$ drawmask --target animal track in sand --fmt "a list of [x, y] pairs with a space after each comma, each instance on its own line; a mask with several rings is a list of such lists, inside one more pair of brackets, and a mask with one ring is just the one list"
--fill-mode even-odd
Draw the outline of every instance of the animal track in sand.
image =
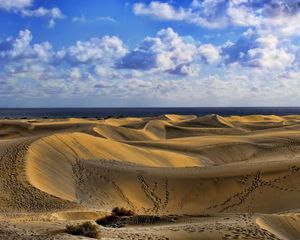
[[[24, 140], [18, 140], [9, 144], [9, 146], [5, 147], [2, 153], [0, 153], [0, 170], [1, 174], [0, 181], [0, 185], [2, 189], [2, 193], [7, 193], [5, 194], [1, 194], [0, 199], [0, 206], [3, 208], [8, 208], [18, 210], [23, 210], [25, 209], [33, 211], [43, 209], [45, 210], [49, 208], [56, 209], [67, 208], [71, 206], [75, 206], [74, 204], [66, 202], [55, 197], [49, 195], [35, 188], [27, 182], [25, 170], [25, 157], [27, 150], [29, 146], [35, 139], [28, 139]], [[35, 205], [30, 203], [35, 202]]]
[[278, 186], [279, 183], [296, 174], [300, 175], [299, 174], [299, 167], [294, 165], [289, 168], [289, 173], [282, 176], [274, 178], [271, 180], [264, 180], [259, 171], [254, 175], [249, 175], [243, 176], [237, 179], [237, 182], [243, 185], [247, 185], [245, 184], [250, 180], [248, 179], [252, 179], [250, 186], [245, 187], [245, 189], [227, 198], [226, 200], [219, 204], [215, 204], [207, 209], [213, 209], [220, 208], [220, 212], [224, 212], [230, 209], [241, 205], [245, 203], [247, 199], [251, 198], [248, 205], [246, 208], [248, 212], [251, 212], [250, 205], [257, 199], [253, 195], [259, 188], [264, 187], [269, 187], [279, 191], [288, 192], [293, 192], [295, 191], [300, 192], [300, 190], [295, 188], [292, 189]]
[[161, 209], [162, 211], [167, 207], [169, 200], [169, 193], [170, 195], [168, 188], [168, 182], [167, 178], [164, 182], [163, 191], [164, 194], [163, 199], [159, 197], [157, 193], [156, 192], [157, 186], [158, 184], [157, 183], [151, 188], [146, 181], [143, 175], [144, 174], [139, 174], [137, 177], [140, 183], [141, 188], [148, 199], [152, 202], [153, 206], [153, 208], [147, 209], [146, 212], [149, 213], [153, 213], [157, 214]]

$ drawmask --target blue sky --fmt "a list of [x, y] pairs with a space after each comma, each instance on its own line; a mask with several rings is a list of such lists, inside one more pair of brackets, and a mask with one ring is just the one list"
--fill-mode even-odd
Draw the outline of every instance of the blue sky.
[[297, 106], [299, 101], [300, 71], [299, 58], [300, 0], [213, 0], [165, 1], [75, 0], [0, 0], [0, 107], [110, 107], [175, 106]]

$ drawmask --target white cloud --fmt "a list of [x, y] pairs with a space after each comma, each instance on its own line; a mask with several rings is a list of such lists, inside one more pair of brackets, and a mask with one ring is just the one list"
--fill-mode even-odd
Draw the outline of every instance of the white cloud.
[[252, 10], [253, 9], [243, 5], [242, 6], [243, 1], [234, 1], [230, 2], [226, 13], [227, 13], [231, 20], [235, 25], [242, 26], [256, 26], [260, 24], [262, 19], [261, 18], [261, 17], [256, 15]]
[[54, 19], [50, 19], [48, 25], [49, 28], [54, 28], [56, 24], [56, 21]]
[[34, 44], [33, 46], [33, 50], [37, 58], [42, 60], [43, 61], [49, 61], [53, 55], [52, 48], [51, 44], [48, 42], [43, 42], [45, 43], [38, 44]]
[[[193, 105], [194, 104], [213, 105], [257, 105], [261, 103], [273, 105], [286, 101], [290, 98], [300, 100], [298, 92], [300, 70], [296, 63], [299, 49], [279, 36], [271, 34], [261, 34], [254, 30], [246, 31], [236, 43], [227, 43], [220, 47], [209, 44], [202, 44], [192, 39], [181, 36], [170, 28], [160, 30], [154, 37], [147, 37], [133, 50], [126, 49], [122, 40], [117, 37], [108, 36], [81, 41], [61, 49], [54, 49], [50, 42], [32, 43], [33, 36], [29, 30], [20, 31], [18, 36], [0, 41], [0, 60], [1, 64], [0, 83], [0, 96], [20, 96], [32, 99], [39, 98], [72, 99], [90, 97], [94, 99], [116, 99], [120, 102], [129, 101], [143, 103], [151, 98], [151, 102]], [[221, 63], [225, 61], [226, 65]]]
[[25, 17], [43, 17], [50, 18], [48, 26], [50, 27], [48, 28], [52, 28], [54, 27], [56, 23], [56, 19], [61, 19], [65, 18], [65, 17], [59, 8], [56, 7], [49, 9], [42, 7], [40, 7], [34, 10], [26, 9], [21, 10], [21, 14]]
[[247, 64], [250, 66], [265, 68], [270, 69], [283, 69], [290, 66], [293, 62], [295, 58], [294, 53], [290, 52], [282, 46], [279, 46], [279, 40], [275, 36], [271, 35], [263, 36], [256, 39], [257, 47], [248, 50], [247, 55], [248, 59]]
[[39, 7], [39, 8], [33, 10], [25, 9], [21, 11], [22, 15], [28, 17], [48, 17], [54, 19], [64, 18], [64, 16], [59, 8], [55, 7], [56, 8], [48, 9], [43, 7]]
[[278, 34], [289, 35], [299, 34], [300, 27], [299, 0], [263, 0], [259, 1], [253, 0], [193, 0], [189, 6], [185, 7], [176, 7], [167, 2], [152, 1], [148, 4], [142, 3], [137, 3], [133, 5], [133, 10], [136, 15], [141, 16], [149, 16], [156, 19], [168, 21], [180, 21], [206, 28], [220, 28], [233, 25], [233, 26], [254, 27], [260, 31], [277, 32]]
[[107, 16], [103, 16], [101, 17], [97, 17], [96, 20], [99, 21], [116, 22], [116, 21], [113, 17]]
[[21, 30], [18, 35], [19, 36], [15, 39], [11, 38], [7, 38], [6, 40], [2, 41], [0, 41], [0, 57], [6, 59], [6, 61], [16, 61], [19, 59], [39, 57], [44, 60], [50, 54], [51, 46], [48, 42], [43, 43], [39, 44], [34, 44], [32, 47], [31, 42], [33, 37], [31, 33], [28, 29], [25, 30]]
[[110, 16], [101, 16], [94, 18], [90, 18], [90, 19], [85, 16], [86, 15], [83, 15], [79, 16], [75, 16], [72, 18], [72, 22], [77, 23], [85, 24], [86, 23], [104, 22], [116, 23], [116, 19]]
[[74, 79], [74, 78], [77, 79], [81, 78], [81, 73], [79, 68], [75, 67], [76, 68], [72, 68], [70, 73], [70, 77]]
[[177, 10], [167, 3], [163, 3], [155, 1], [153, 1], [147, 6], [146, 4], [142, 3], [138, 3], [134, 4], [134, 8], [133, 9], [135, 14], [138, 15], [147, 15], [155, 17], [159, 19], [166, 20], [184, 20], [187, 16], [188, 15], [183, 8], [181, 8]]
[[276, 0], [266, 1], [266, 0], [258, 2], [248, 0], [246, 1], [230, 1], [228, 8], [226, 12], [232, 23], [239, 26], [251, 26], [256, 27], [257, 31], [264, 32], [273, 33], [271, 34], [290, 36], [296, 34], [297, 36], [300, 26], [299, 1], [295, 0]]
[[86, 17], [83, 15], [82, 15], [78, 17], [73, 17], [72, 20], [72, 22], [86, 23], [87, 21]]
[[298, 50], [294, 48], [290, 42], [275, 35], [271, 34], [264, 34], [258, 33], [252, 30], [248, 30], [243, 34], [237, 42], [233, 44], [225, 45], [222, 50], [225, 58], [225, 62], [230, 64], [237, 63], [243, 66], [249, 67], [253, 67], [263, 69], [272, 69], [279, 70], [291, 67], [293, 65], [296, 58], [296, 53]]
[[219, 58], [219, 50], [211, 44], [202, 45], [198, 46], [197, 44], [190, 41], [186, 41], [183, 37], [179, 36], [172, 28], [166, 28], [168, 29], [163, 29], [158, 32], [156, 37], [146, 37], [141, 44], [137, 48], [130, 52], [116, 63], [117, 68], [147, 70], [155, 70], [172, 73], [172, 74], [187, 75], [193, 75], [193, 72], [198, 68], [190, 66], [202, 60], [210, 64], [217, 62]]
[[11, 11], [15, 13], [20, 14], [24, 17], [39, 17], [48, 18], [49, 20], [48, 26], [49, 28], [53, 28], [55, 26], [56, 22], [57, 19], [61, 19], [66, 18], [58, 7], [51, 8], [39, 7], [35, 9], [31, 8], [34, 1], [35, 0], [0, 0], [0, 10], [1, 8], [7, 11]]
[[206, 62], [210, 64], [215, 63], [219, 61], [221, 57], [220, 56], [220, 50], [216, 47], [211, 44], [204, 44], [199, 47], [198, 51], [200, 55]]
[[29, 45], [32, 39], [32, 35], [30, 31], [28, 30], [23, 30], [25, 31], [20, 31], [19, 34], [18, 38], [12, 43], [12, 48], [10, 51], [11, 58], [12, 57], [17, 57], [21, 55], [25, 52]]
[[38, 62], [50, 62], [54, 56], [54, 53], [51, 45], [49, 42], [45, 42], [37, 44], [32, 44], [33, 37], [31, 32], [27, 29], [20, 31], [16, 39], [10, 38], [0, 42], [0, 58], [5, 59], [6, 63], [13, 62], [18, 63], [18, 61], [24, 60], [29, 61], [33, 61], [38, 59]]
[[26, 8], [31, 6], [34, 0], [0, 0], [0, 8], [10, 11], [11, 10], [18, 10]]
[[[156, 1], [151, 1], [148, 5], [141, 3], [137, 3], [133, 5], [133, 10], [136, 15], [143, 16], [150, 16], [157, 19], [161, 20], [176, 21], [182, 21], [204, 27], [213, 28], [224, 27], [227, 23], [225, 18], [216, 14], [214, 16], [210, 16], [203, 14], [197, 9], [198, 5], [194, 2], [192, 3], [190, 8], [185, 8], [181, 7], [177, 8], [177, 9], [168, 3], [163, 3]], [[207, 0], [203, 2], [208, 2]]]
[[79, 41], [73, 46], [69, 47], [66, 53], [69, 61], [76, 63], [86, 63], [91, 61], [95, 61], [99, 60], [104, 61], [110, 61], [113, 59], [121, 57], [126, 54], [127, 50], [124, 45], [122, 41], [118, 37], [114, 36], [110, 37], [111, 36], [106, 36], [102, 38], [93, 38], [85, 42]]

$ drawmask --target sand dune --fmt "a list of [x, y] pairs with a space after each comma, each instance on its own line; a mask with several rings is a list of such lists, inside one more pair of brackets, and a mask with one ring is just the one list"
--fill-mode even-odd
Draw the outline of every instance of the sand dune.
[[106, 139], [99, 138], [82, 133], [70, 133], [68, 134], [56, 134], [48, 137], [44, 137], [33, 143], [28, 151], [26, 168], [26, 172], [28, 180], [32, 185], [48, 193], [66, 200], [76, 200], [76, 192], [75, 179], [73, 177], [73, 167], [80, 161], [83, 165], [88, 164], [86, 161], [102, 161], [107, 161], [114, 160], [128, 162], [128, 163], [160, 167], [169, 166], [177, 167], [184, 166], [197, 166], [201, 165], [200, 160], [181, 154], [160, 150], [156, 150], [144, 149], [113, 141]]
[[[137, 227], [131, 226], [120, 229], [99, 229], [107, 238], [128, 239], [237, 239], [300, 239], [300, 218], [298, 212], [300, 202], [300, 116], [238, 116], [224, 117], [216, 115], [209, 115], [201, 117], [170, 114], [153, 118], [65, 119], [44, 119], [0, 120], [0, 212], [0, 239], [12, 239], [16, 236], [22, 236], [26, 239], [77, 239], [59, 231], [69, 222], [75, 222], [88, 219], [92, 221], [107, 214], [111, 209], [117, 206], [131, 209], [139, 214], [176, 216], [176, 221], [170, 223]], [[40, 229], [54, 229], [41, 237]]]

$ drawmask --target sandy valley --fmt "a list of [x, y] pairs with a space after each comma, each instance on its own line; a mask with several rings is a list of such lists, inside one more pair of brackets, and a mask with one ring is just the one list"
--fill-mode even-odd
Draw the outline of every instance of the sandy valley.
[[[101, 239], [137, 239], [212, 240], [249, 239], [300, 240], [300, 116], [264, 116], [260, 115], [223, 117], [218, 115], [194, 116], [165, 115], [149, 118], [67, 119], [4, 119], [0, 121], [0, 239], [90, 239], [83, 236], [75, 236], [65, 232], [66, 226], [79, 224], [88, 221], [95, 225]], [[122, 227], [105, 227], [97, 224], [95, 220], [108, 215], [114, 207], [122, 207], [142, 216], [156, 216], [161, 218], [151, 223], [144, 223], [140, 221], [130, 221]]]

